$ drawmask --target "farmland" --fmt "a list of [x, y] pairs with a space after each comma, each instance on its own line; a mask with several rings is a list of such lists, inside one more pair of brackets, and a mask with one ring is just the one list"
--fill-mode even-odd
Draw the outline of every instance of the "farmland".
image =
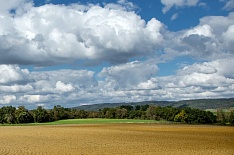
[[120, 123], [74, 124], [73, 123], [69, 124], [52, 125], [14, 126], [0, 126], [0, 137], [1, 141], [0, 150], [0, 154], [70, 154], [81, 154], [85, 155], [96, 154], [146, 154], [146, 155], [153, 154], [232, 154], [234, 151], [234, 128], [232, 127], [221, 126], [199, 125], [168, 124], [148, 123], [136, 123], [132, 122], [130, 123], [124, 122], [126, 123]]

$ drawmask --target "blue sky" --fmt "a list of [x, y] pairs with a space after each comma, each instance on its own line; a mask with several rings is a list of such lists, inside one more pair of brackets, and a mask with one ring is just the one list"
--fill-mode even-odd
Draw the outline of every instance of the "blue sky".
[[139, 0], [135, 1], [127, 0], [92, 0], [88, 1], [66, 0], [13, 0], [9, 1], [1, 0], [0, 14], [0, 107], [9, 105], [16, 106], [23, 105], [30, 109], [39, 106], [50, 108], [58, 104], [67, 107], [72, 107], [84, 104], [143, 101], [158, 100], [179, 100], [209, 98], [227, 98], [234, 97], [234, 70], [233, 66], [234, 58], [234, 50], [233, 46], [234, 40], [234, 0]]

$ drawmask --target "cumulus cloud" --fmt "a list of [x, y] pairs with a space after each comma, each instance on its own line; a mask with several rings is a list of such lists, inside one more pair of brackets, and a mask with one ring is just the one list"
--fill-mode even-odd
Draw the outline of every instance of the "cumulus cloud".
[[[199, 36], [204, 36], [208, 38], [208, 39], [205, 44], [206, 44], [205, 48], [202, 49], [204, 50], [213, 51], [213, 53], [217, 54], [219, 58], [223, 53], [229, 53], [229, 54], [233, 53], [233, 49], [230, 45], [233, 41], [232, 37], [230, 37], [230, 33], [232, 33], [233, 29], [232, 25], [234, 25], [234, 14], [232, 13], [230, 13], [227, 17], [221, 16], [211, 16], [205, 17], [200, 19], [200, 27], [195, 28], [196, 32]], [[191, 31], [190, 29], [187, 33], [191, 33]], [[223, 21], [221, 22], [216, 22], [218, 21]], [[193, 32], [194, 32], [194, 28], [192, 31]]]
[[25, 102], [26, 99], [27, 102], [32, 103], [37, 103], [42, 101], [42, 99], [41, 95], [25, 95], [21, 97], [21, 101], [23, 98]]
[[193, 34], [201, 36], [210, 37], [212, 37], [212, 30], [210, 26], [208, 25], [200, 25], [202, 26], [198, 26], [194, 28], [187, 31], [185, 35], [188, 36]]
[[179, 100], [183, 99], [204, 98], [216, 98], [217, 96], [228, 97], [233, 96], [233, 91], [234, 81], [233, 76], [234, 70], [226, 67], [232, 64], [233, 58], [228, 58], [224, 59], [220, 59], [213, 61], [201, 63], [197, 63], [192, 65], [189, 65], [177, 71], [176, 75], [161, 77], [150, 79], [161, 87], [161, 90], [156, 90], [161, 92], [161, 98], [167, 99], [169, 100], [174, 98], [178, 98]]
[[[90, 62], [94, 62], [105, 61], [113, 63], [118, 63], [127, 62], [128, 59], [135, 57], [153, 53], [155, 49], [159, 46], [163, 38], [160, 31], [163, 24], [154, 18], [147, 23], [139, 16], [135, 13], [117, 8], [111, 8], [107, 6], [102, 7], [97, 5], [85, 6], [76, 4], [67, 6], [63, 5], [58, 5], [49, 4], [36, 7], [31, 6], [26, 12], [18, 12], [21, 6], [16, 7], [16, 12], [14, 16], [6, 15], [0, 18], [0, 63], [5, 64], [30, 64], [42, 66], [64, 63], [80, 60], [90, 60]], [[119, 3], [124, 6], [132, 6], [133, 4], [127, 1], [120, 0]]]
[[20, 67], [12, 65], [0, 65], [0, 84], [5, 84], [5, 85], [17, 83], [23, 83], [28, 80], [29, 75], [29, 71], [26, 69], [20, 69]]
[[[228, 55], [231, 56], [233, 55], [233, 46], [232, 48], [233, 39], [232, 34], [234, 22], [234, 14], [230, 12], [228, 16], [209, 16], [201, 18], [199, 25], [194, 27], [176, 32], [165, 31], [164, 36], [164, 47], [163, 49], [165, 54], [160, 56], [165, 60], [169, 58], [173, 59], [173, 58], [179, 56], [177, 55], [184, 56], [191, 56], [194, 58], [201, 59], [207, 61], [214, 60], [220, 58], [226, 58]], [[223, 22], [216, 22], [221, 21]]]
[[0, 11], [0, 17], [9, 16], [10, 16], [12, 13], [13, 15], [16, 10], [19, 12], [20, 12], [26, 9], [27, 9], [27, 8], [32, 6], [32, 2], [29, 0], [13, 0], [9, 1], [3, 1], [1, 2]]
[[[38, 90], [42, 89], [46, 90], [48, 87], [48, 90], [51, 90], [51, 88], [63, 89], [61, 87], [65, 86], [67, 88], [72, 89], [72, 87], [81, 88], [90, 88], [96, 85], [96, 82], [94, 78], [94, 72], [85, 70], [77, 70], [65, 69], [63, 70], [50, 71], [38, 72], [32, 72], [31, 75], [35, 82], [35, 85]], [[73, 83], [73, 86], [70, 85], [70, 83]]]
[[[221, 59], [188, 65], [178, 70], [175, 75], [165, 76], [157, 76], [158, 68], [154, 61], [135, 61], [124, 64], [106, 67], [99, 73], [97, 78], [94, 78], [95, 76], [94, 72], [85, 70], [72, 70], [70, 69], [51, 71], [36, 72], [36, 71], [29, 72], [30, 78], [25, 85], [16, 84], [12, 85], [8, 85], [0, 84], [0, 104], [22, 105], [26, 105], [33, 108], [38, 105], [42, 104], [47, 107], [52, 107], [57, 104], [60, 104], [64, 106], [76, 106], [82, 103], [122, 102], [126, 102], [150, 100], [176, 100], [200, 98], [229, 97], [234, 95], [234, 68], [232, 66], [234, 60], [231, 56], [230, 58]], [[14, 96], [10, 94], [14, 92]]]
[[[154, 18], [148, 21], [144, 20], [133, 11], [138, 7], [126, 0], [118, 0], [117, 4], [91, 5], [81, 5], [77, 4], [67, 5], [59, 5], [47, 4], [36, 8], [30, 1], [18, 0], [13, 3], [4, 1], [0, 8], [0, 104], [25, 105], [33, 108], [39, 104], [50, 108], [57, 104], [72, 106], [76, 106], [80, 103], [125, 102], [152, 100], [177, 100], [199, 98], [229, 97], [234, 95], [234, 71], [232, 67], [234, 50], [233, 46], [234, 20], [234, 13], [230, 13], [226, 16], [209, 16], [201, 18], [199, 25], [176, 32], [169, 31], [161, 22]], [[166, 76], [158, 76], [157, 73], [161, 71], [158, 67], [158, 63], [166, 63], [177, 57], [184, 56], [199, 60], [199, 62], [185, 66], [176, 71], [174, 75]], [[24, 69], [23, 65], [29, 64], [37, 67], [68, 63], [77, 65], [84, 64], [92, 65], [102, 63], [99, 67], [91, 70], [59, 69], [54, 68], [44, 71], [33, 69]], [[185, 0], [175, 1], [161, 0], [165, 6], [164, 13], [173, 7], [188, 7], [198, 5], [198, 0], [187, 1]], [[178, 15], [174, 14], [173, 21]]]
[[[209, 16], [201, 18], [199, 25], [186, 30], [175, 32], [169, 32], [161, 22], [154, 18], [147, 22], [134, 12], [127, 9], [120, 9], [128, 6], [134, 8], [134, 4], [124, 0], [120, 0], [115, 8], [107, 4], [103, 6], [93, 5], [81, 5], [77, 4], [67, 5], [57, 5], [49, 4], [37, 7], [32, 6], [28, 7], [27, 11], [16, 12], [14, 16], [4, 15], [0, 20], [0, 64], [29, 64], [39, 66], [45, 66], [75, 62], [79, 61], [89, 65], [95, 65], [99, 63], [105, 62], [113, 64], [119, 64], [128, 62], [130, 60], [136, 60], [140, 57], [150, 57], [155, 56], [156, 51], [164, 51], [167, 55], [165, 58], [181, 55], [187, 55], [206, 58], [213, 57], [219, 57], [224, 53], [233, 53], [232, 43], [232, 39], [228, 34], [232, 33], [233, 17], [233, 12], [226, 16]], [[161, 2], [170, 6], [190, 6], [197, 5], [198, 1], [165, 1]], [[17, 5], [15, 10], [19, 10], [23, 6]], [[177, 14], [173, 15], [172, 20], [176, 18]]]
[[[135, 88], [133, 89], [125, 89], [111, 90], [105, 94], [109, 95], [112, 94], [115, 96], [112, 98], [120, 98], [121, 101], [120, 96], [126, 100], [130, 100], [133, 99], [137, 101], [142, 100], [180, 100], [184, 99], [205, 98], [216, 98], [217, 96], [222, 97], [229, 97], [233, 95], [233, 90], [234, 82], [233, 73], [234, 73], [233, 69], [226, 67], [231, 65], [234, 58], [227, 58], [225, 59], [219, 59], [214, 61], [192, 64], [194, 65], [189, 65], [179, 70], [176, 75], [166, 76], [163, 77], [153, 76], [151, 78], [144, 82], [139, 83], [138, 85], [140, 89]], [[117, 94], [114, 93], [117, 92]]]
[[0, 92], [9, 93], [21, 93], [33, 91], [33, 87], [29, 84], [23, 85], [15, 85], [17, 84], [9, 86], [4, 86], [0, 85]]
[[227, 30], [227, 31], [222, 34], [225, 46], [228, 50], [230, 50], [231, 53], [234, 53], [234, 45], [233, 47], [234, 43], [234, 36], [233, 38], [234, 30], [234, 24], [230, 26], [229, 26]]
[[104, 69], [100, 72], [99, 76], [104, 77], [106, 77], [106, 79], [109, 83], [110, 82], [114, 83], [116, 89], [126, 88], [130, 88], [141, 83], [142, 82], [147, 82], [148, 79], [150, 79], [150, 77], [156, 75], [158, 69], [157, 65], [149, 63], [144, 63], [137, 61], [133, 61], [135, 62], [131, 62], [124, 64], [116, 66], [112, 66], [107, 68], [102, 68]]
[[[223, 32], [227, 30], [230, 25], [233, 25], [234, 21], [234, 13], [232, 12], [227, 15], [229, 16], [207, 16], [200, 19], [200, 24], [198, 25], [209, 25], [212, 29], [214, 34], [215, 33], [217, 35], [221, 35]], [[218, 21], [223, 21], [221, 22], [216, 22]]]
[[9, 104], [15, 101], [16, 100], [16, 96], [12, 95], [5, 95], [7, 96], [3, 96], [1, 100], [0, 98], [0, 104]]
[[161, 0], [161, 2], [164, 6], [163, 11], [162, 9], [163, 13], [169, 12], [168, 11], [173, 7], [180, 7], [189, 6], [187, 7], [196, 6], [198, 4], [199, 0]]
[[[2, 72], [1, 80], [0, 87], [0, 104], [10, 104], [15, 105], [30, 104], [32, 107], [40, 103], [50, 106], [50, 104], [67, 103], [73, 102], [79, 98], [83, 95], [87, 95], [90, 92], [98, 90], [97, 82], [94, 78], [94, 72], [85, 70], [74, 70], [66, 69], [62, 70], [50, 71], [39, 72], [35, 71], [31, 72], [27, 70], [19, 68], [19, 66], [5, 65], [4, 67], [8, 69], [7, 72]], [[67, 96], [72, 94], [76, 94], [76, 98], [75, 96], [70, 98]], [[27, 78], [24, 79], [24, 72], [22, 71], [26, 71]], [[10, 74], [5, 74], [9, 72], [13, 73], [11, 77]], [[9, 94], [14, 94], [13, 96]], [[21, 81], [25, 81], [22, 83]]]
[[151, 89], [158, 89], [158, 85], [151, 80], [147, 80], [149, 81], [139, 83], [137, 86], [139, 89], [146, 89], [144, 90]]
[[70, 92], [74, 90], [74, 87], [70, 84], [64, 84], [63, 82], [59, 81], [56, 83], [56, 87], [55, 90], [62, 92]]
[[[231, 65], [233, 58], [227, 58], [225, 59], [219, 59], [214, 61], [201, 63], [202, 64], [194, 64], [190, 66], [187, 66], [182, 69], [178, 71], [178, 76], [181, 77], [179, 83], [183, 86], [185, 87], [190, 86], [200, 87], [202, 89], [206, 89], [204, 88], [211, 89], [208, 91], [212, 91], [215, 89], [219, 89], [220, 87], [224, 87], [228, 88], [233, 85], [234, 80], [233, 77], [234, 70], [231, 68], [226, 68], [226, 67]], [[229, 89], [229, 94], [232, 90], [233, 89]]]

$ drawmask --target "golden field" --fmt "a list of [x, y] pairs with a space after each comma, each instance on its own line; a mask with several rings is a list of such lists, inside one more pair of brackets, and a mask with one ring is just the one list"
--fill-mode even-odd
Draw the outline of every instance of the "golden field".
[[64, 155], [94, 155], [98, 154], [103, 155], [117, 154], [126, 155], [130, 154], [135, 155], [141, 154], [145, 155], [166, 154], [207, 154], [228, 155], [234, 154], [234, 127], [194, 125], [179, 125], [173, 124], [169, 125], [163, 124], [154, 124], [140, 123], [136, 124], [130, 123], [125, 123], [123, 124], [105, 124], [71, 125], [27, 126], [0, 126], [0, 155], [25, 155], [29, 154], [34, 155], [42, 155], [46, 154], [50, 155], [54, 154], [55, 155], [59, 154]]

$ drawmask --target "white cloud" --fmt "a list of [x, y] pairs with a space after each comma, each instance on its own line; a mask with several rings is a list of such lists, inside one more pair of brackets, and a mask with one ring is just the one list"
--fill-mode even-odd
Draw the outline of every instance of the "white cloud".
[[229, 88], [229, 86], [233, 85], [234, 83], [234, 78], [233, 80], [234, 74], [234, 69], [227, 67], [232, 65], [233, 58], [228, 58], [224, 59], [221, 59], [210, 62], [205, 62], [201, 64], [196, 64], [189, 66], [184, 67], [183, 69], [178, 71], [178, 74], [180, 78], [180, 82], [183, 86], [187, 87], [188, 86], [194, 86], [207, 88], [207, 86], [210, 90], [208, 91], [212, 91], [213, 89], [224, 88], [224, 87]]
[[26, 101], [28, 103], [35, 103], [44, 102], [48, 101], [48, 96], [38, 95], [25, 95], [21, 97], [20, 100], [25, 102]]
[[146, 82], [139, 83], [137, 87], [140, 89], [154, 89], [158, 88], [158, 85], [151, 80], [149, 80]]
[[[233, 25], [234, 21], [234, 13], [232, 12], [227, 16], [207, 16], [200, 19], [200, 24], [198, 25], [208, 25], [212, 28], [214, 35], [215, 33], [217, 38], [220, 34], [221, 36], [223, 32], [227, 30], [227, 28], [231, 25]], [[221, 22], [216, 22], [218, 21], [223, 21]]]
[[[198, 25], [187, 29], [175, 32], [169, 31], [161, 22], [154, 18], [147, 22], [134, 12], [135, 7], [133, 3], [125, 0], [120, 0], [115, 4], [104, 4], [104, 7], [93, 5], [57, 5], [49, 4], [38, 7], [34, 7], [30, 2], [19, 1], [15, 4], [8, 2], [4, 2], [4, 7], [0, 7], [0, 56], [0, 104], [23, 105], [34, 107], [40, 105], [47, 107], [52, 107], [56, 104], [76, 106], [80, 103], [125, 102], [152, 100], [177, 100], [199, 98], [226, 97], [232, 97], [234, 90], [234, 76], [233, 57], [234, 12], [226, 16], [209, 16], [201, 18]], [[158, 63], [166, 63], [177, 57], [187, 56], [201, 61], [191, 65], [187, 64], [170, 76], [156, 76], [159, 71]], [[22, 64], [30, 64], [37, 67], [67, 63], [71, 64], [74, 60], [76, 65], [91, 65], [102, 63], [99, 67], [106, 66], [102, 68], [87, 70], [61, 69], [44, 71], [23, 69]], [[174, 1], [161, 1], [165, 6], [164, 11], [166, 12], [173, 7], [188, 7], [198, 5], [199, 0], [188, 1], [184, 0]], [[174, 14], [171, 19], [176, 19], [179, 14]], [[8, 11], [12, 9], [16, 9], [16, 13]]]
[[[108, 8], [106, 4], [104, 7], [93, 5], [88, 6], [75, 4], [67, 6], [49, 4], [38, 7], [30, 6], [26, 12], [16, 13], [14, 17], [6, 16], [0, 20], [0, 64], [30, 64], [38, 66], [43, 66], [68, 63], [80, 61], [90, 65], [95, 65], [102, 62], [109, 62], [112, 64], [120, 64], [143, 57], [147, 58], [155, 56], [156, 51], [162, 51], [167, 54], [162, 56], [165, 59], [169, 59], [179, 55], [189, 55], [206, 59], [222, 57], [223, 53], [233, 53], [230, 37], [226, 37], [232, 27], [229, 27], [234, 24], [233, 12], [226, 16], [208, 16], [200, 19], [200, 24], [190, 29], [177, 32], [169, 32], [161, 22], [154, 18], [147, 22], [142, 19], [136, 13], [118, 8]], [[164, 1], [165, 4], [176, 6], [190, 6], [197, 5], [198, 1]], [[120, 0], [118, 5], [124, 7], [124, 5], [134, 5], [130, 2]], [[172, 19], [176, 18], [176, 13]]]
[[56, 83], [56, 90], [62, 92], [70, 92], [74, 90], [74, 87], [70, 84], [64, 84], [63, 82], [59, 81]]
[[215, 74], [225, 76], [227, 78], [233, 78], [234, 69], [231, 67], [229, 67], [233, 65], [232, 64], [233, 58], [227, 58], [223, 59], [219, 59], [209, 62], [205, 62], [201, 64], [196, 64], [198, 63], [188, 66], [187, 66], [180, 70], [178, 72], [179, 75], [185, 75], [190, 74], [195, 72], [199, 73], [210, 74]]
[[63, 84], [67, 83], [69, 84], [66, 86], [70, 87], [70, 85], [69, 83], [73, 83], [72, 87], [83, 88], [90, 88], [96, 85], [96, 82], [94, 78], [94, 72], [85, 70], [78, 70], [65, 69], [61, 70], [52, 71], [36, 72], [32, 72], [31, 74], [33, 79], [34, 79], [37, 89], [43, 89], [48, 88], [48, 90], [50, 90], [60, 86]]
[[180, 75], [187, 75], [191, 74], [195, 72], [205, 74], [212, 74], [217, 72], [217, 71], [216, 67], [218, 67], [213, 65], [215, 64], [205, 62], [201, 65], [202, 64], [195, 64], [188, 66], [186, 66], [180, 70], [179, 70], [177, 74]]
[[205, 25], [198, 26], [194, 28], [187, 31], [185, 35], [188, 36], [193, 34], [201, 36], [202, 35], [206, 37], [212, 37], [212, 28], [208, 25], [207, 24]]
[[[8, 86], [2, 85], [0, 83], [0, 104], [22, 105], [26, 105], [33, 108], [39, 104], [43, 104], [47, 107], [52, 107], [57, 104], [60, 104], [64, 106], [76, 106], [80, 103], [91, 103], [114, 102], [126, 102], [150, 100], [176, 100], [200, 98], [229, 97], [234, 95], [234, 68], [232, 66], [234, 60], [231, 56], [230, 58], [221, 59], [188, 65], [178, 70], [175, 75], [157, 77], [158, 68], [154, 61], [136, 61], [104, 68], [99, 74], [99, 78], [94, 78], [94, 72], [83, 70], [62, 70], [38, 72], [29, 72], [30, 80], [29, 78], [26, 85], [20, 85], [16, 84]], [[11, 93], [15, 93], [12, 97]]]
[[224, 7], [222, 8], [224, 9], [230, 11], [234, 9], [234, 0], [228, 0], [224, 3], [226, 3]]
[[5, 86], [1, 86], [0, 84], [0, 92], [15, 93], [20, 93], [33, 91], [33, 87], [29, 84], [25, 84], [27, 85], [17, 85]]
[[153, 87], [148, 87], [148, 89], [144, 90], [144, 94], [141, 98], [147, 99], [143, 97], [149, 96], [153, 99], [158, 100], [158, 99], [163, 100], [178, 100], [200, 98], [210, 98], [225, 97], [229, 97], [233, 96], [234, 76], [234, 71], [232, 67], [227, 67], [232, 65], [233, 58], [228, 58], [224, 59], [220, 59], [208, 62], [200, 63], [194, 63], [196, 64], [186, 66], [180, 70], [179, 69], [176, 75], [160, 77], [153, 77], [145, 83], [141, 84], [142, 88], [145, 86], [155, 86]]
[[21, 69], [17, 66], [11, 65], [0, 65], [0, 84], [6, 84], [21, 83], [27, 80], [28, 80], [29, 72], [27, 69]]
[[3, 17], [8, 16], [12, 13], [14, 13], [14, 9], [15, 11], [18, 7], [19, 8], [21, 9], [18, 11], [22, 11], [22, 9], [26, 9], [24, 8], [32, 5], [31, 0], [13, 0], [7, 1], [3, 0], [5, 1], [1, 1], [0, 10], [0, 18], [1, 16]]
[[[174, 57], [178, 57], [178, 55], [183, 56], [191, 56], [200, 60], [210, 61], [216, 59], [225, 58], [233, 55], [233, 50], [232, 46], [233, 40], [231, 35], [234, 23], [234, 13], [229, 13], [229, 16], [209, 16], [201, 18], [199, 25], [196, 26], [189, 29], [184, 30], [176, 32], [165, 31], [164, 36], [163, 49], [165, 54], [160, 56], [162, 59], [167, 60], [173, 59]], [[221, 21], [223, 22], [216, 22]]]
[[5, 95], [7, 96], [3, 96], [2, 99], [0, 97], [0, 104], [9, 104], [15, 101], [16, 100], [16, 96], [12, 95]]
[[[71, 61], [82, 60], [90, 60], [90, 63], [102, 61], [105, 61], [113, 63], [120, 63], [125, 62], [133, 57], [141, 56], [152, 53], [160, 45], [162, 38], [160, 31], [163, 25], [154, 18], [147, 23], [139, 16], [136, 13], [125, 10], [97, 6], [93, 5], [88, 7], [81, 5], [72, 5], [68, 6], [48, 4], [38, 7], [31, 7], [26, 10], [28, 12], [16, 13], [14, 17], [6, 16], [0, 19], [0, 49], [0, 63], [15, 64], [30, 64], [42, 66], [64, 63], [70, 63]], [[124, 5], [132, 5], [132, 3], [122, 0], [118, 2]], [[15, 9], [19, 10], [21, 7]]]
[[233, 38], [234, 30], [234, 25], [232, 25], [228, 27], [227, 31], [222, 34], [224, 35], [222, 35], [224, 39], [224, 43], [226, 46], [228, 50], [230, 50], [231, 53], [234, 53], [234, 45], [233, 47], [234, 43], [234, 36]]
[[114, 87], [118, 89], [125, 88], [129, 88], [134, 87], [142, 82], [145, 82], [157, 73], [158, 69], [157, 65], [143, 62], [135, 61], [126, 64], [104, 68], [103, 69], [100, 73], [99, 76], [104, 77], [106, 77], [107, 82], [111, 82], [114, 83], [115, 86]]
[[162, 9], [163, 13], [169, 12], [168, 11], [173, 7], [181, 7], [188, 6], [186, 7], [196, 6], [198, 4], [199, 0], [161, 0], [161, 2], [164, 6], [163, 11]]

